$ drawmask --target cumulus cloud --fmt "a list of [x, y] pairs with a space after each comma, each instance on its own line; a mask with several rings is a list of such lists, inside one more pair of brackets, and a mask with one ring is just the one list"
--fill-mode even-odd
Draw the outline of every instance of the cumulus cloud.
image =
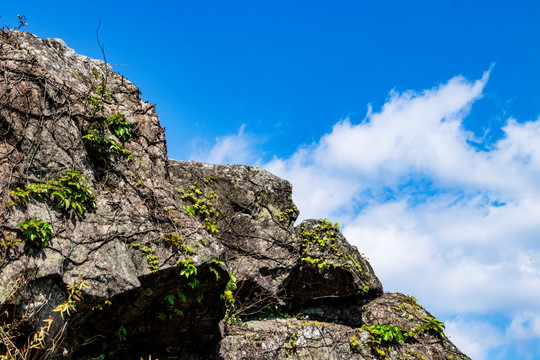
[[[487, 71], [482, 78], [472, 82], [460, 76], [424, 92], [391, 92], [379, 112], [370, 109], [362, 122], [355, 124], [348, 119], [337, 122], [330, 133], [323, 135], [318, 142], [300, 148], [288, 158], [276, 158], [265, 164], [265, 169], [293, 182], [293, 197], [301, 212], [301, 218], [329, 218], [341, 222], [344, 235], [367, 256], [388, 291], [399, 291], [415, 295], [431, 312], [447, 322], [447, 332], [455, 343], [475, 359], [491, 358], [505, 346], [527, 358], [527, 345], [540, 343], [540, 247], [538, 240], [540, 230], [540, 120], [523, 122], [510, 118], [502, 129], [504, 135], [494, 142], [485, 144], [464, 127], [463, 122], [475, 102], [481, 98], [489, 76]], [[209, 151], [199, 151], [197, 158], [213, 163], [262, 163], [257, 157], [255, 136], [246, 133], [243, 125], [236, 134], [219, 137]], [[490, 315], [508, 320], [502, 325], [490, 322]], [[473, 320], [484, 314], [488, 320]]]
[[[524, 333], [540, 341], [537, 320], [525, 322], [516, 314], [525, 310], [531, 319], [540, 319], [540, 246], [538, 240], [540, 226], [540, 120], [524, 122], [509, 118], [503, 129], [504, 136], [493, 143], [485, 144], [464, 127], [463, 122], [475, 101], [479, 100], [490, 75], [487, 71], [481, 79], [472, 82], [460, 76], [424, 92], [391, 93], [379, 112], [369, 111], [363, 122], [354, 125], [348, 118], [339, 122], [316, 143], [300, 149], [288, 159], [272, 159], [265, 168], [291, 181], [294, 187], [293, 197], [304, 217], [327, 217], [341, 221], [347, 238], [369, 257], [375, 270], [388, 290], [415, 294], [427, 308], [442, 316], [495, 313], [514, 317], [514, 321], [500, 335], [508, 339]], [[467, 346], [481, 359], [491, 344], [467, 342], [457, 335], [456, 342]], [[478, 324], [467, 332], [481, 331]]]

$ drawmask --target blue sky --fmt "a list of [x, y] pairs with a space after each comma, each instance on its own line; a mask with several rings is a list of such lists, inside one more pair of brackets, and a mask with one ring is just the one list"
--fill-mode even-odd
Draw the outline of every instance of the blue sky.
[[16, 25], [18, 13], [28, 17], [28, 30], [43, 38], [59, 37], [79, 53], [101, 59], [94, 33], [101, 19], [100, 36], [112, 67], [139, 86], [145, 100], [155, 103], [167, 136], [170, 158], [221, 163], [239, 163], [262, 166], [293, 182], [295, 200], [304, 217], [326, 217], [340, 222], [347, 238], [368, 256], [387, 291], [399, 291], [414, 295], [447, 325], [447, 332], [454, 342], [474, 359], [540, 359], [540, 86], [540, 3], [535, 1], [222, 1], [167, 1], [19, 2], [0, 0], [0, 23]]

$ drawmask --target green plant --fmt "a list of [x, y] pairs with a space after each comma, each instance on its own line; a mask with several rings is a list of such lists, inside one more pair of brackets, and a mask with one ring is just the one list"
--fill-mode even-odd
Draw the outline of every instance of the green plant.
[[224, 293], [220, 297], [225, 299], [226, 311], [225, 318], [227, 323], [235, 323], [239, 321], [238, 315], [235, 311], [235, 300], [233, 292], [237, 289], [236, 278], [232, 273], [229, 273], [229, 280], [226, 285]]
[[290, 335], [288, 340], [286, 344], [284, 345], [286, 349], [286, 354], [289, 355], [296, 353], [298, 345], [298, 331], [294, 332]]
[[200, 282], [196, 277], [194, 278], [188, 282], [188, 287], [189, 285], [192, 289], [194, 288], [200, 284]]
[[[219, 281], [221, 276], [220, 275], [218, 271], [213, 267], [215, 266], [210, 266], [209, 269], [213, 272], [216, 277], [216, 281]], [[223, 267], [224, 265], [225, 264], [221, 261], [216, 259], [214, 259], [211, 261], [215, 264]]]
[[177, 293], [178, 300], [179, 298], [182, 302], [186, 302], [187, 300], [186, 296], [182, 293], [179, 290]]
[[[353, 254], [345, 254], [339, 251], [336, 239], [339, 233], [339, 224], [336, 222], [331, 222], [326, 219], [320, 219], [318, 225], [310, 230], [305, 225], [300, 228], [302, 241], [301, 254], [302, 254], [301, 261], [309, 265], [317, 267], [321, 269], [332, 269], [344, 267], [352, 267], [357, 274], [361, 276], [363, 271], [362, 266]], [[365, 285], [361, 293], [366, 294], [369, 290]], [[320, 257], [320, 253], [324, 254], [324, 259]]]
[[127, 331], [123, 325], [120, 325], [120, 326], [116, 332], [115, 334], [121, 342], [122, 341], [126, 341], [127, 337]]
[[108, 138], [101, 132], [97, 129], [90, 129], [87, 134], [82, 137], [93, 149], [96, 153], [98, 158], [102, 161], [104, 161], [110, 157], [110, 155], [118, 157], [122, 157], [130, 160], [132, 156], [131, 151], [124, 148], [116, 140]]
[[96, 197], [92, 192], [90, 187], [82, 183], [88, 181], [87, 176], [74, 171], [68, 170], [63, 173], [59, 180], [50, 180], [46, 183], [42, 184], [33, 183], [28, 185], [23, 189], [19, 188], [11, 192], [14, 202], [22, 205], [26, 205], [30, 198], [42, 201], [49, 201], [54, 203], [58, 209], [69, 214], [76, 213], [81, 217], [87, 208], [96, 208]]
[[293, 217], [297, 217], [298, 211], [297, 207], [293, 204], [292, 204], [291, 208], [289, 208], [284, 211], [280, 213], [279, 220], [280, 223], [285, 225], [289, 225], [292, 221]]
[[370, 337], [369, 341], [372, 352], [378, 357], [386, 357], [386, 354], [389, 350], [389, 346], [396, 343], [403, 343], [408, 338], [413, 336], [404, 329], [394, 325], [388, 324], [379, 324], [368, 326], [364, 324], [361, 329], [368, 331], [370, 333]]
[[131, 136], [130, 124], [125, 120], [125, 115], [122, 113], [116, 113], [111, 115], [103, 122], [103, 126], [108, 127], [120, 138], [124, 140], [130, 140]]
[[99, 98], [91, 96], [88, 96], [83, 99], [88, 103], [88, 104], [92, 106], [92, 109], [94, 113], [98, 112], [98, 111], [103, 113], [105, 111], [104, 110], [101, 104], [102, 104], [103, 100]]
[[233, 296], [233, 291], [237, 290], [236, 277], [230, 273], [230, 277], [228, 282], [227, 282], [224, 294], [224, 298], [226, 299], [228, 303], [234, 304], [235, 300]]
[[[369, 343], [374, 354], [380, 357], [385, 357], [389, 347], [390, 346], [397, 343], [402, 343], [418, 334], [429, 332], [433, 333], [438, 336], [443, 341], [445, 337], [443, 329], [446, 328], [442, 322], [435, 318], [423, 316], [425, 322], [415, 327], [412, 331], [408, 332], [401, 327], [389, 324], [380, 324], [368, 326], [364, 324], [361, 329], [368, 331], [370, 334], [370, 338]], [[415, 299], [410, 296], [408, 300], [413, 302], [418, 306]]]
[[71, 311], [76, 311], [75, 304], [83, 299], [82, 292], [83, 288], [90, 288], [89, 284], [82, 280], [78, 280], [73, 283], [66, 286], [67, 290], [68, 296], [67, 300], [57, 306], [53, 311], [56, 312], [60, 312], [63, 319], [65, 312], [69, 316]]
[[343, 264], [335, 263], [331, 261], [325, 261], [320, 258], [314, 258], [310, 256], [306, 256], [301, 258], [301, 261], [312, 265], [316, 265], [317, 267], [322, 269], [327, 268], [325, 269], [343, 267]]
[[258, 318], [260, 320], [276, 318], [291, 318], [292, 304], [290, 303], [285, 303], [284, 305], [272, 304], [268, 305], [262, 310], [263, 314], [259, 315]]
[[332, 223], [324, 219], [320, 219], [321, 224], [311, 231], [308, 231], [305, 226], [301, 228], [301, 234], [303, 241], [303, 252], [306, 253], [309, 247], [316, 244], [323, 250], [327, 249], [337, 253], [337, 248], [335, 242], [336, 237], [339, 232], [339, 224], [336, 222]]
[[[131, 159], [132, 155], [131, 151], [126, 149], [117, 141], [107, 135], [107, 128], [110, 132], [114, 133], [123, 141], [129, 140], [132, 135], [130, 125], [126, 120], [124, 114], [119, 112], [108, 116], [105, 120], [97, 122], [91, 125], [87, 132], [82, 138], [87, 146], [91, 149], [91, 155], [97, 166], [104, 167], [108, 164], [112, 165], [120, 158]], [[94, 111], [103, 111], [101, 104], [103, 96], [101, 98], [87, 97], [85, 101], [94, 106]]]
[[359, 351], [359, 345], [360, 345], [358, 340], [356, 336], [352, 336], [349, 340], [349, 344], [351, 348], [351, 350], [355, 351]]
[[380, 342], [390, 342], [394, 341], [403, 343], [406, 337], [406, 331], [403, 329], [397, 326], [389, 324], [381, 324], [369, 326], [363, 324], [362, 329], [369, 331], [372, 335], [374, 337]]
[[422, 317], [426, 322], [416, 327], [415, 330], [417, 332], [431, 332], [438, 336], [440, 340], [444, 340], [445, 336], [444, 331], [445, 327], [444, 323], [435, 318], [425, 316]]
[[171, 245], [179, 248], [185, 253], [191, 255], [195, 255], [197, 251], [193, 249], [187, 245], [183, 243], [183, 238], [179, 235], [175, 233], [169, 233], [171, 234], [166, 234], [163, 238], [165, 242]]
[[[16, 238], [12, 232], [6, 232], [5, 237], [0, 238], [0, 251], [4, 251], [8, 249], [8, 248], [15, 249], [15, 244], [16, 242], [20, 242], [21, 240], [20, 238]], [[1, 258], [0, 261], [2, 261]]]
[[100, 82], [95, 89], [94, 92], [96, 96], [90, 95], [84, 98], [87, 103], [92, 106], [92, 109], [94, 113], [100, 112], [103, 113], [104, 109], [102, 105], [103, 100], [108, 100], [111, 98], [112, 94], [106, 90], [106, 77], [104, 74], [100, 74], [98, 70], [93, 66], [92, 71], [94, 77]]
[[[96, 89], [95, 92], [100, 98], [107, 100], [111, 98], [112, 94], [106, 90], [106, 76], [103, 74], [98, 72], [98, 70], [94, 67], [93, 66], [92, 70], [94, 77], [99, 80], [99, 84]], [[98, 43], [100, 46], [99, 42]]]
[[180, 274], [181, 275], [186, 276], [186, 278], [192, 277], [190, 276], [192, 275], [196, 275], [197, 273], [197, 269], [195, 265], [193, 264], [194, 260], [192, 259], [188, 259], [186, 260], [179, 260], [177, 261], [177, 265], [181, 265]]
[[[328, 251], [336, 254], [338, 250], [335, 243], [336, 236], [339, 231], [339, 224], [330, 222], [325, 219], [321, 219], [320, 224], [310, 231], [303, 225], [301, 229], [302, 247], [301, 251], [302, 255], [301, 261], [319, 268], [334, 268], [343, 266], [343, 264], [335, 263], [331, 261], [326, 261], [321, 258], [311, 256], [313, 252]], [[343, 256], [343, 254], [339, 254], [338, 258]]]
[[173, 315], [179, 316], [183, 316], [183, 312], [175, 306], [176, 300], [181, 300], [184, 304], [187, 300], [186, 296], [178, 290], [176, 294], [168, 294], [162, 299], [169, 304], [167, 313], [168, 315], [162, 312], [157, 313], [157, 317], [162, 320], [172, 319]]
[[40, 219], [31, 218], [17, 224], [17, 226], [23, 228], [23, 238], [29, 241], [35, 245], [39, 247], [46, 247], [49, 239], [52, 237], [53, 232], [51, 226], [46, 222]]
[[149, 266], [150, 270], [150, 273], [154, 273], [160, 270], [159, 263], [159, 259], [157, 255], [155, 255], [155, 249], [153, 249], [149, 247], [141, 247], [140, 244], [135, 243], [131, 245], [131, 246], [135, 248], [139, 248], [140, 251], [146, 254], [147, 262]]
[[[189, 186], [188, 190], [184, 192], [181, 198], [191, 203], [191, 205], [184, 205], [184, 208], [189, 215], [193, 217], [198, 216], [202, 222], [207, 232], [213, 236], [218, 236], [219, 231], [215, 219], [218, 213], [218, 212], [212, 200], [218, 196], [214, 190], [206, 193], [197, 186], [197, 181], [193, 185]], [[204, 181], [204, 184], [208, 184], [213, 181], [211, 177]]]
[[196, 216], [197, 212], [195, 208], [191, 206], [185, 205], [184, 204], [184, 208], [188, 214], [192, 217]]

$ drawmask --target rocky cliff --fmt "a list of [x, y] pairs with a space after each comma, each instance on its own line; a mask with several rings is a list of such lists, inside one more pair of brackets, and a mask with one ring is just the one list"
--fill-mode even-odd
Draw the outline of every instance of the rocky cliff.
[[3, 30], [0, 35], [0, 275], [0, 359], [281, 359], [468, 359], [444, 336], [444, 325], [417, 303], [414, 298], [397, 293], [385, 293], [369, 262], [342, 235], [337, 224], [324, 220], [307, 220], [295, 226], [298, 211], [291, 199], [292, 185], [260, 168], [237, 165], [222, 166], [168, 159], [165, 135], [153, 106], [141, 100], [138, 88], [103, 62], [78, 55], [58, 39], [42, 40], [29, 33]]

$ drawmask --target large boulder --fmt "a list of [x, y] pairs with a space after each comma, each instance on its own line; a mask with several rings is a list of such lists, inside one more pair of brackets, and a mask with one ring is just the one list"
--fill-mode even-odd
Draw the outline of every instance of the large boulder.
[[1, 30], [0, 35], [0, 321], [0, 353], [8, 358], [101, 359], [267, 359], [288, 357], [300, 359], [447, 358], [466, 359], [444, 335], [442, 323], [410, 299], [398, 294], [383, 294], [382, 286], [367, 260], [342, 235], [337, 224], [322, 220], [307, 220], [294, 227], [299, 212], [292, 200], [292, 184], [258, 167], [213, 164], [168, 160], [164, 131], [153, 106], [141, 100], [138, 88], [103, 62], [78, 55], [58, 39], [42, 40], [29, 33]]
[[301, 306], [314, 300], [355, 297], [360, 298], [370, 298], [382, 294], [383, 290], [382, 285], [368, 262], [359, 252], [357, 248], [350, 245], [338, 229], [340, 225], [324, 220], [306, 220], [296, 227], [297, 235], [301, 240], [301, 257], [288, 288], [288, 292]]
[[[0, 302], [22, 311], [14, 315], [37, 319], [29, 329], [39, 330], [51, 316], [50, 338], [67, 337], [60, 352], [66, 356], [85, 358], [106, 354], [108, 358], [138, 358], [144, 353], [164, 354], [167, 350], [213, 353], [207, 343], [217, 344], [222, 335], [220, 323], [225, 311], [222, 295], [229, 277], [222, 261], [225, 256], [224, 248], [195, 218], [186, 213], [180, 194], [168, 180], [168, 163], [164, 133], [153, 106], [140, 100], [138, 88], [102, 62], [78, 55], [58, 39], [42, 40], [28, 33], [10, 32], [9, 41], [2, 44], [2, 78], [0, 82], [1, 178], [2, 257], [0, 280]], [[44, 229], [50, 229], [46, 241], [35, 243], [29, 240]], [[80, 295], [69, 293], [72, 284], [80, 284]], [[65, 312], [53, 311], [70, 303]], [[122, 126], [129, 136], [121, 133]], [[76, 310], [75, 316], [66, 316]]]
[[210, 207], [212, 212], [209, 219], [215, 223], [217, 229], [215, 234], [217, 239], [225, 248], [227, 264], [236, 280], [236, 299], [238, 311], [245, 315], [256, 314], [270, 304], [279, 302], [285, 295], [284, 291], [290, 280], [291, 273], [300, 260], [300, 243], [296, 237], [293, 225], [299, 212], [292, 201], [292, 187], [290, 183], [258, 167], [231, 165], [222, 166], [190, 162], [170, 161], [169, 170], [171, 181], [194, 207], [202, 201]]

